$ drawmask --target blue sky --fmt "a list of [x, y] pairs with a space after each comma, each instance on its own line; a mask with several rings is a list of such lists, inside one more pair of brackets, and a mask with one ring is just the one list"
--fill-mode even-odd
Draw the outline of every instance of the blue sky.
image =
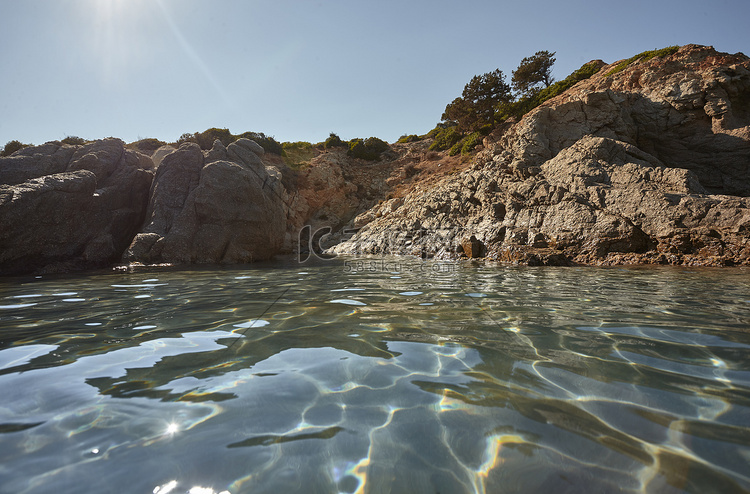
[[219, 126], [233, 132], [260, 131], [281, 141], [322, 141], [333, 131], [345, 139], [376, 136], [391, 142], [403, 134], [426, 133], [439, 121], [446, 104], [459, 95], [465, 83], [474, 75], [500, 68], [508, 77], [522, 58], [540, 50], [557, 51], [553, 75], [560, 80], [592, 58], [612, 62], [646, 50], [690, 43], [712, 45], [720, 51], [750, 53], [750, 3], [746, 0], [583, 1], [421, 0], [0, 0], [0, 146], [13, 139], [36, 144], [73, 135], [91, 139], [114, 136], [129, 142], [149, 136], [172, 142], [182, 134]]

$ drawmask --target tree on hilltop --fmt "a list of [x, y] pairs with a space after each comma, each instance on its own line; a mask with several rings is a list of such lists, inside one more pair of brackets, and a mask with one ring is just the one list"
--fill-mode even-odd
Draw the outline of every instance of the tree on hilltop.
[[524, 58], [521, 62], [516, 70], [512, 72], [511, 82], [514, 90], [521, 95], [528, 97], [533, 95], [544, 88], [548, 88], [554, 81], [551, 75], [551, 69], [556, 59], [554, 58], [555, 52], [550, 52], [545, 50], [536, 52], [533, 56]]
[[494, 71], [473, 77], [469, 83], [465, 85], [461, 97], [455, 99], [447, 105], [441, 120], [455, 122], [462, 132], [473, 132], [488, 124], [493, 124], [496, 105], [512, 101], [511, 88], [505, 81], [505, 77], [501, 70], [497, 69]]

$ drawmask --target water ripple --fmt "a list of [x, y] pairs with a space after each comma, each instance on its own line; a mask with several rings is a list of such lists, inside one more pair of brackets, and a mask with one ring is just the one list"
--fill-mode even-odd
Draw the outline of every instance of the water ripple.
[[502, 268], [401, 259], [385, 268], [348, 271], [337, 261], [307, 266], [265, 264], [249, 267], [32, 278], [4, 284], [0, 301], [0, 437], [0, 477], [7, 492], [80, 492], [80, 479], [87, 479], [86, 491], [98, 492], [125, 485], [134, 492], [459, 492], [742, 492], [750, 489], [747, 465], [750, 460], [750, 363], [746, 357], [750, 341], [750, 273], [740, 270]]

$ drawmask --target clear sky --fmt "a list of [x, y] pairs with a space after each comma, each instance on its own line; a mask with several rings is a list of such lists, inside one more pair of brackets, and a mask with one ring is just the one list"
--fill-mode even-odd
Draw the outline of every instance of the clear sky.
[[522, 58], [540, 50], [557, 51], [553, 75], [560, 80], [592, 58], [612, 62], [652, 49], [691, 43], [710, 45], [721, 51], [750, 53], [750, 0], [513, 1], [489, 0], [0, 0], [0, 146], [13, 139], [35, 144], [72, 135], [90, 139], [114, 136], [129, 142], [149, 136], [172, 142], [182, 134], [219, 126], [237, 134], [247, 131], [263, 132], [281, 141], [322, 141], [333, 131], [343, 139], [376, 136], [391, 142], [404, 134], [424, 134], [436, 125], [447, 103], [455, 99], [472, 76], [499, 68], [509, 77]]

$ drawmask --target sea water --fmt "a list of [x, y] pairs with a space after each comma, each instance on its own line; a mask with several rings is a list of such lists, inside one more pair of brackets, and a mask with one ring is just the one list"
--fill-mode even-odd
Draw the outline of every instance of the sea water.
[[0, 493], [398, 493], [635, 492], [674, 493], [742, 492], [750, 489], [750, 271], [745, 269], [509, 267], [466, 262], [444, 263], [404, 258], [364, 258], [302, 264], [287, 262], [231, 267], [168, 269], [0, 279]]

